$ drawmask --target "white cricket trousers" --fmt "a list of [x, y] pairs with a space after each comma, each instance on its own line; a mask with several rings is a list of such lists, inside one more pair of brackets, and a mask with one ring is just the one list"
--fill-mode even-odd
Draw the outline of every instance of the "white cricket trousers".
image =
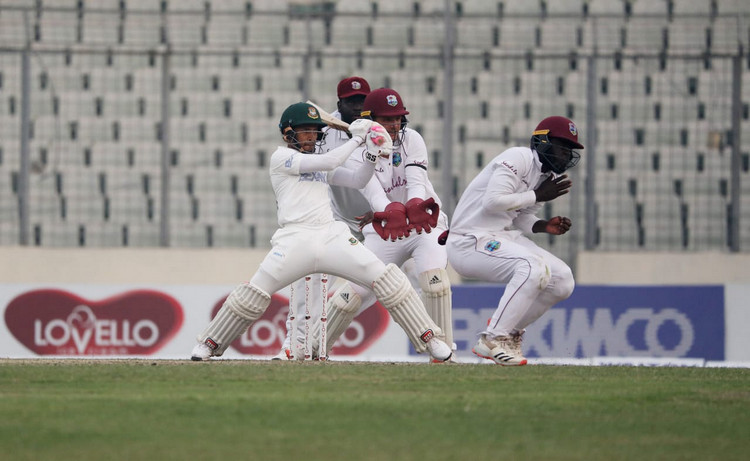
[[250, 282], [267, 293], [274, 293], [308, 274], [324, 273], [341, 277], [371, 288], [373, 281], [383, 274], [386, 268], [385, 264], [381, 261], [359, 241], [352, 236], [346, 224], [337, 220], [320, 226], [304, 225], [288, 225], [274, 233], [271, 242], [273, 247], [266, 256]]
[[553, 305], [569, 297], [572, 293], [574, 286], [572, 271], [563, 261], [537, 245], [518, 231], [511, 231], [482, 236], [463, 235], [450, 233], [447, 245], [449, 262], [454, 270], [464, 277], [495, 283], [508, 284], [487, 327], [482, 333], [492, 337], [499, 336], [508, 336], [511, 332], [522, 331], [541, 316]]

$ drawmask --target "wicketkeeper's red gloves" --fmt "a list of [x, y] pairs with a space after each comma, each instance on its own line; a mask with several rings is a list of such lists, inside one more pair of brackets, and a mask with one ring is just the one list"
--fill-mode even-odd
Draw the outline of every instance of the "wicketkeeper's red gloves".
[[407, 202], [405, 207], [408, 220], [411, 228], [415, 230], [420, 235], [424, 229], [428, 234], [437, 225], [439, 214], [439, 206], [432, 197], [425, 200], [418, 198], [412, 198]]
[[406, 208], [401, 202], [392, 202], [381, 212], [375, 212], [373, 216], [373, 227], [383, 240], [389, 240], [394, 241], [397, 239], [401, 239], [410, 235], [409, 225], [407, 221]]

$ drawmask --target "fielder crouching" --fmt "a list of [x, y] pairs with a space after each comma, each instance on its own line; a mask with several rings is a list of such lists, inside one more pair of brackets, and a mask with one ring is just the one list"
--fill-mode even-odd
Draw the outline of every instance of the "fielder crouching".
[[571, 269], [559, 258], [538, 246], [523, 234], [540, 233], [559, 235], [567, 233], [572, 224], [570, 218], [558, 216], [545, 220], [535, 216], [543, 204], [567, 194], [572, 184], [565, 172], [576, 165], [581, 157], [577, 150], [584, 147], [578, 140], [578, 130], [574, 122], [560, 115], [544, 118], [532, 133], [529, 146], [512, 147], [499, 154], [476, 176], [464, 191], [455, 209], [450, 233], [440, 237], [446, 243], [450, 265], [462, 276], [492, 283], [507, 284], [494, 313], [472, 350], [474, 354], [502, 365], [527, 365], [522, 349], [522, 339], [525, 329], [556, 304], [572, 295], [575, 284]]
[[[282, 115], [279, 126], [287, 147], [279, 146], [271, 157], [270, 175], [277, 203], [279, 228], [272, 237], [272, 248], [248, 283], [241, 284], [232, 291], [215, 317], [198, 337], [198, 343], [192, 351], [192, 360], [199, 361], [222, 355], [228, 346], [262, 316], [269, 304], [272, 294], [305, 275], [316, 273], [332, 274], [372, 288], [380, 302], [405, 332], [418, 352], [428, 352], [436, 360], [449, 360], [452, 355], [451, 347], [436, 338], [442, 333], [426, 312], [418, 294], [413, 289], [404, 273], [394, 264], [386, 265], [352, 236], [347, 225], [334, 220], [328, 192], [329, 184], [361, 188], [371, 179], [378, 155], [390, 155], [392, 142], [380, 125], [369, 120], [357, 120], [350, 125], [351, 139], [341, 146], [325, 154], [313, 155], [317, 143], [322, 140], [324, 123], [313, 106], [306, 103], [297, 103], [288, 107]], [[352, 170], [342, 166], [349, 156], [364, 143], [367, 149], [356, 151], [364, 160], [358, 169]]]

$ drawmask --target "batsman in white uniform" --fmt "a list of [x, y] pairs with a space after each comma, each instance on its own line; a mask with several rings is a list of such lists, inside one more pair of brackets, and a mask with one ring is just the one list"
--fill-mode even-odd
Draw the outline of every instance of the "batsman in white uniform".
[[535, 214], [543, 204], [569, 192], [572, 183], [563, 172], [577, 164], [580, 156], [574, 149], [584, 149], [578, 140], [577, 126], [566, 117], [552, 116], [541, 121], [532, 135], [529, 147], [515, 147], [505, 150], [488, 164], [468, 186], [462, 195], [455, 210], [447, 240], [448, 255], [451, 266], [462, 276], [495, 283], [507, 284], [497, 308], [473, 349], [474, 354], [502, 365], [525, 365], [521, 342], [525, 328], [539, 318], [553, 305], [569, 297], [574, 289], [574, 280], [570, 268], [561, 260], [528, 239], [523, 233], [547, 233], [557, 235], [565, 234], [571, 227], [570, 218], [557, 216], [548, 221], [537, 218]]
[[[447, 217], [439, 211], [440, 202], [427, 175], [428, 153], [423, 137], [416, 131], [406, 127], [406, 111], [400, 96], [394, 89], [380, 88], [369, 93], [364, 102], [362, 116], [379, 122], [390, 133], [394, 148], [390, 158], [378, 158], [373, 177], [362, 191], [374, 213], [374, 221], [363, 228], [365, 246], [378, 256], [384, 263], [400, 266], [410, 258], [414, 259], [423, 301], [428, 314], [437, 324], [445, 335], [441, 337], [448, 345], [453, 345], [450, 282], [446, 269], [447, 257], [445, 248], [437, 243], [437, 235], [448, 228]], [[330, 349], [362, 307], [369, 307], [374, 302], [372, 290], [367, 286], [346, 284], [332, 296], [329, 310], [332, 317], [341, 318], [340, 322], [329, 322], [327, 345]]]
[[[320, 274], [312, 274], [307, 281], [303, 278], [293, 283], [290, 288], [291, 297], [290, 301], [291, 307], [289, 313], [293, 312], [297, 319], [296, 323], [289, 314], [286, 323], [286, 332], [281, 351], [272, 358], [276, 360], [291, 359], [303, 359], [306, 354], [302, 352], [306, 347], [305, 340], [313, 341], [305, 330], [307, 326], [301, 319], [301, 313], [308, 312], [313, 320], [318, 320], [321, 310], [323, 289]], [[360, 226], [360, 218], [370, 212], [370, 205], [358, 190], [354, 188], [329, 184], [329, 191], [334, 219], [346, 223], [349, 227], [351, 233], [360, 241], [364, 239]], [[337, 110], [331, 114], [349, 124], [360, 117], [364, 100], [370, 92], [370, 85], [363, 77], [353, 76], [341, 80], [337, 86]], [[335, 149], [349, 141], [351, 136], [348, 132], [329, 127], [323, 128], [325, 135], [317, 150], [323, 154]], [[350, 158], [344, 163], [344, 167], [355, 169], [359, 167], [359, 163]], [[335, 278], [328, 277], [329, 286], [334, 284]]]
[[[379, 300], [405, 332], [418, 352], [428, 351], [435, 360], [450, 360], [452, 349], [438, 338], [442, 333], [426, 313], [418, 295], [409, 284], [407, 277], [394, 265], [386, 265], [351, 235], [346, 225], [333, 219], [328, 192], [328, 183], [360, 188], [371, 178], [377, 156], [389, 154], [392, 146], [387, 137], [373, 129], [377, 126], [368, 120], [355, 121], [350, 128], [353, 138], [339, 148], [322, 155], [307, 155], [315, 152], [315, 146], [323, 137], [323, 124], [315, 107], [306, 103], [297, 103], [288, 107], [282, 115], [279, 125], [286, 147], [281, 146], [273, 153], [270, 163], [270, 176], [277, 202], [279, 227], [272, 237], [272, 248], [249, 281], [241, 284], [233, 290], [208, 326], [197, 337], [198, 342], [191, 353], [191, 359], [199, 361], [222, 355], [229, 345], [261, 317], [270, 303], [272, 294], [307, 274], [330, 273], [372, 288]], [[364, 158], [360, 169], [352, 170], [341, 167], [354, 150], [364, 142], [368, 148], [361, 151]]]

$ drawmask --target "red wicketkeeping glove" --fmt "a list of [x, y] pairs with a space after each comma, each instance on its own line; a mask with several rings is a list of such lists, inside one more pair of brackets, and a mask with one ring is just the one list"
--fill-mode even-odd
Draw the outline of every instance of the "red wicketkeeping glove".
[[397, 239], [401, 239], [410, 235], [409, 226], [407, 222], [406, 211], [406, 207], [401, 202], [391, 202], [385, 209], [385, 211], [374, 213], [372, 223], [375, 230], [383, 240], [389, 240], [394, 241]]
[[405, 207], [410, 226], [413, 229], [420, 235], [424, 229], [428, 234], [437, 225], [439, 214], [439, 206], [432, 197], [425, 200], [418, 198], [413, 198], [408, 201]]

